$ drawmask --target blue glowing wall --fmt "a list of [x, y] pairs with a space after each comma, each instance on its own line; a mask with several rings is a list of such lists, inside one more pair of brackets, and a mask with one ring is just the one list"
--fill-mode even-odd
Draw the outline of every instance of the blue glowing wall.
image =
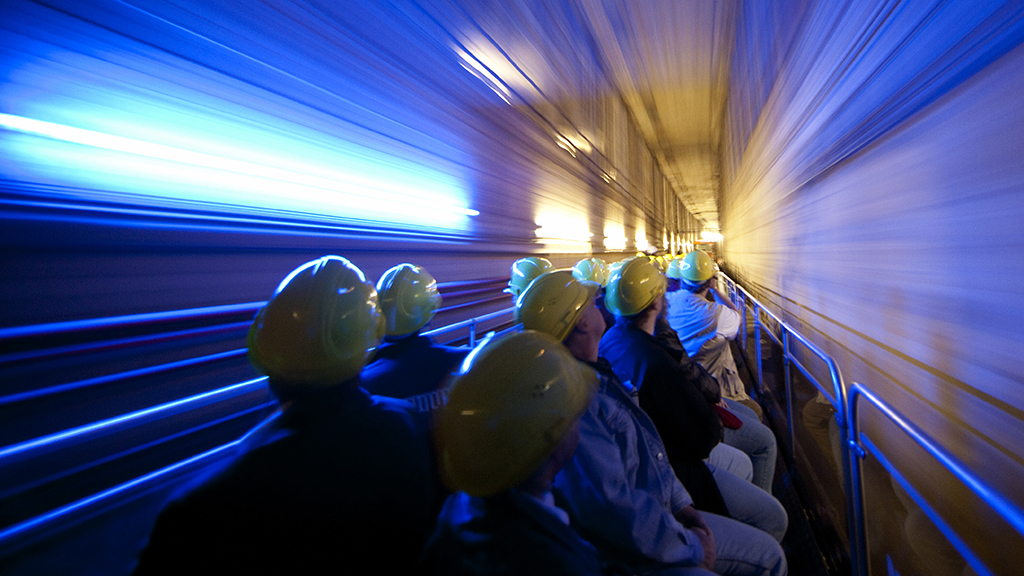
[[[450, 148], [453, 137], [440, 120], [393, 112], [408, 102], [391, 101], [378, 84], [390, 71], [360, 69], [359, 62], [347, 59], [336, 34], [313, 8], [248, 6], [231, 15], [230, 8], [189, 5], [56, 2], [49, 6], [27, 3], [6, 4], [0, 39], [0, 171], [11, 189], [32, 190], [34, 196], [151, 207], [390, 228], [467, 232], [476, 214], [468, 188], [464, 154]], [[245, 18], [253, 28], [239, 31], [238, 18]], [[217, 23], [231, 17], [235, 29]]]

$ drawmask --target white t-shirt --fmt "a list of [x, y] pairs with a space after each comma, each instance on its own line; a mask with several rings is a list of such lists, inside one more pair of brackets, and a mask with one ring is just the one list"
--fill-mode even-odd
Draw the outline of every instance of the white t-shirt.
[[667, 318], [670, 325], [677, 333], [688, 355], [692, 357], [710, 340], [717, 334], [727, 338], [735, 337], [740, 327], [741, 315], [727, 306], [706, 299], [686, 290], [679, 290], [665, 294], [669, 305]]

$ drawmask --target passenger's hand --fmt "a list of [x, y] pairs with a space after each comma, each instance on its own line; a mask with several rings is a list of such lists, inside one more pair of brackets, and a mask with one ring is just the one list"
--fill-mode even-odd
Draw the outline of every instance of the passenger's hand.
[[716, 560], [716, 546], [713, 534], [710, 530], [706, 531], [698, 528], [690, 528], [697, 536], [701, 544], [704, 551], [704, 558], [700, 566], [714, 572], [714, 567]]
[[677, 520], [685, 527], [691, 530], [697, 537], [704, 551], [704, 559], [701, 566], [710, 570], [713, 568], [716, 558], [716, 547], [713, 533], [698, 510], [691, 505], [679, 510], [675, 515]]

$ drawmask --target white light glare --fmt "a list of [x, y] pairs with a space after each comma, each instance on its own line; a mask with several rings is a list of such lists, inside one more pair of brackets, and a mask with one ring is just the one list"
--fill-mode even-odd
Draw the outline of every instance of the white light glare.
[[[203, 168], [207, 168], [291, 184], [302, 189], [327, 191], [331, 193], [328, 204], [343, 207], [347, 202], [365, 209], [375, 207], [379, 211], [394, 210], [394, 206], [465, 216], [478, 216], [480, 211], [460, 206], [439, 203], [432, 199], [421, 198], [402, 193], [401, 186], [371, 176], [348, 173], [339, 175], [340, 179], [328, 178], [147, 142], [8, 114], [0, 114], [0, 127], [62, 141], [162, 160], [166, 160]], [[306, 200], [326, 201], [315, 194]], [[289, 190], [294, 193], [294, 187]]]
[[719, 233], [710, 231], [702, 231], [701, 236], [702, 241], [713, 242], [721, 241], [723, 239], [723, 235]]
[[555, 216], [540, 216], [535, 222], [538, 227], [535, 233], [538, 239], [559, 240], [566, 240], [574, 242], [589, 242], [593, 235], [587, 228], [585, 222], [581, 221], [574, 221], [568, 218], [564, 218]]
[[625, 250], [629, 239], [625, 237], [623, 225], [613, 221], [606, 221], [604, 228], [604, 246], [606, 250], [613, 251], [620, 251]]
[[625, 250], [628, 240], [625, 236], [619, 236], [617, 237], [605, 237], [604, 245], [607, 250]]
[[569, 152], [572, 157], [575, 158], [577, 157], [575, 149], [573, 145], [569, 140], [562, 136], [558, 136], [556, 142], [559, 147]]
[[645, 229], [637, 228], [634, 238], [634, 242], [637, 250], [642, 252], [646, 252], [651, 247], [647, 240], [646, 233]]

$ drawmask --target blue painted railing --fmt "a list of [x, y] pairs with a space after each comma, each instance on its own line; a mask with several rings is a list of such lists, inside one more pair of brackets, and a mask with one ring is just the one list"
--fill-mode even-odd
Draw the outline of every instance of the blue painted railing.
[[[1024, 543], [1024, 511], [1005, 495], [987, 483], [928, 435], [864, 384], [856, 383], [847, 387], [835, 360], [782, 320], [749, 292], [725, 274], [721, 274], [730, 297], [740, 306], [744, 319], [741, 345], [746, 346], [747, 313], [751, 314], [755, 335], [755, 356], [757, 367], [757, 384], [759, 391], [763, 388], [761, 335], [766, 334], [782, 349], [785, 366], [785, 393], [787, 398], [790, 450], [795, 450], [796, 442], [793, 426], [791, 365], [795, 366], [828, 400], [835, 409], [835, 417], [841, 433], [843, 479], [845, 491], [851, 548], [850, 553], [852, 573], [856, 576], [866, 576], [871, 573], [867, 533], [868, 515], [865, 508], [863, 461], [868, 456], [875, 457], [883, 467], [907, 492], [974, 571], [980, 575], [1010, 574], [1019, 567], [1005, 567], [1006, 562], [994, 569], [968, 542], [962, 528], [951, 525], [932, 502], [926, 499], [901, 470], [894, 458], [879, 447], [861, 427], [861, 404], [866, 402], [902, 432], [979, 499], [982, 504], [1005, 522], [1005, 530], [993, 535], [1010, 543]], [[814, 376], [794, 354], [792, 345], [794, 339], [823, 361], [828, 368], [831, 381], [827, 385]], [[762, 317], [766, 317], [782, 335], [776, 334], [776, 329], [766, 329]]]

